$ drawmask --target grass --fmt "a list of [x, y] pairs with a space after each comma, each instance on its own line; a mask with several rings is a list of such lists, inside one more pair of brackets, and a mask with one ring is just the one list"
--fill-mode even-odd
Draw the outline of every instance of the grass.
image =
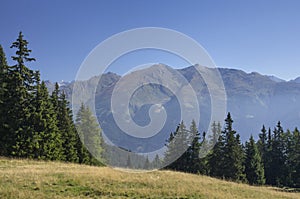
[[117, 170], [107, 167], [96, 167], [65, 163], [27, 160], [18, 160], [14, 159], [0, 158], [0, 198], [99, 198], [229, 198], [262, 198], [266, 199], [287, 198], [300, 198], [300, 193], [289, 193], [273, 187], [258, 187], [224, 181], [204, 176], [195, 175], [169, 171], [156, 171], [144, 173], [133, 173]]

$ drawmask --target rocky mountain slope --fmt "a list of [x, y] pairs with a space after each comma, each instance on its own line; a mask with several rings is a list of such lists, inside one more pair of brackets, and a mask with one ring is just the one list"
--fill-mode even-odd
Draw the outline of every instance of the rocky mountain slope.
[[[170, 132], [175, 130], [176, 126], [180, 121], [180, 101], [176, 95], [170, 88], [191, 86], [196, 94], [200, 109], [200, 130], [207, 130], [211, 114], [211, 100], [206, 83], [202, 77], [193, 66], [178, 70], [174, 70], [164, 65], [160, 64], [151, 67], [151, 69], [145, 69], [133, 72], [126, 77], [122, 77], [114, 73], [103, 74], [99, 82], [99, 77], [94, 77], [89, 80], [81, 82], [77, 85], [83, 96], [90, 96], [91, 92], [90, 87], [97, 85], [94, 99], [90, 99], [90, 103], [95, 100], [95, 109], [102, 128], [112, 141], [116, 144], [129, 149], [143, 152], [159, 148], [166, 140]], [[249, 73], [240, 70], [223, 68], [218, 68], [223, 80], [227, 96], [227, 111], [230, 111], [234, 120], [234, 128], [240, 133], [243, 140], [247, 139], [252, 134], [257, 137], [263, 124], [273, 129], [279, 119], [285, 128], [291, 128], [300, 127], [300, 84], [295, 81], [276, 81], [272, 78], [255, 72]], [[147, 139], [151, 145], [144, 144], [141, 150], [140, 139], [131, 136], [121, 131], [121, 130], [114, 120], [111, 107], [112, 97], [115, 87], [120, 79], [123, 80], [123, 89], [130, 86], [134, 82], [154, 82], [142, 85], [133, 92], [128, 105], [130, 116], [137, 125], [143, 126], [147, 126], [150, 122], [149, 110], [153, 104], [161, 104], [167, 114], [167, 120], [161, 132]], [[66, 92], [70, 100], [74, 82], [63, 85], [62, 89]], [[161, 74], [169, 70], [173, 71], [166, 81]], [[191, 100], [192, 93], [187, 93], [184, 94], [185, 100]], [[175, 73], [181, 74], [184, 80], [179, 80]], [[162, 86], [164, 82], [168, 82], [168, 86]], [[74, 105], [79, 107], [79, 99]], [[52, 84], [48, 81], [48, 87], [51, 88]], [[130, 140], [130, 148], [129, 145], [126, 140]]]

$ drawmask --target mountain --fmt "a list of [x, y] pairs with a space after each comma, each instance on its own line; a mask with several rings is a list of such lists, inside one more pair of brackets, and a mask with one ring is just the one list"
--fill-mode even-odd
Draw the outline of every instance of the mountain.
[[[181, 107], [191, 115], [196, 108], [192, 98], [194, 92], [200, 108], [200, 131], [207, 131], [211, 115], [211, 104], [210, 93], [208, 89], [207, 84], [197, 70], [197, 65], [181, 69], [175, 70], [167, 66], [161, 64], [145, 69], [135, 71], [122, 77], [114, 73], [105, 73], [101, 78], [96, 76], [86, 81], [66, 84], [62, 88], [71, 100], [72, 87], [76, 85], [76, 89], [79, 94], [73, 103], [75, 111], [83, 100], [94, 107], [99, 121], [103, 130], [110, 141], [121, 147], [139, 152], [147, 152], [156, 150], [163, 146], [170, 133], [175, 131], [177, 125], [181, 119]], [[263, 124], [267, 127], [273, 128], [280, 119], [283, 126], [292, 129], [300, 125], [300, 85], [294, 81], [275, 81], [270, 77], [253, 72], [247, 73], [241, 70], [222, 68], [218, 68], [219, 72], [222, 77], [227, 97], [227, 111], [231, 112], [234, 122], [234, 127], [241, 136], [242, 140], [248, 139], [251, 134], [257, 137]], [[167, 118], [163, 127], [160, 132], [145, 139], [140, 138], [134, 135], [139, 135], [143, 136], [151, 133], [147, 127], [151, 122], [158, 130], [165, 115]], [[120, 126], [129, 126], [132, 133], [131, 135], [121, 130]], [[215, 69], [202, 67], [203, 74], [207, 75]], [[130, 126], [132, 121], [143, 128], [133, 129], [137, 126]], [[111, 110], [112, 105], [121, 109]], [[182, 99], [177, 98], [182, 91]], [[90, 97], [92, 93], [95, 92], [95, 97]], [[121, 123], [115, 123], [118, 118]], [[134, 87], [135, 83], [140, 86]], [[122, 112], [122, 108], [127, 111]], [[115, 97], [116, 93], [120, 96]], [[90, 88], [96, 88], [94, 91]], [[181, 101], [185, 102], [180, 105]], [[49, 88], [51, 84], [47, 84]], [[188, 89], [192, 87], [192, 91]]]
[[298, 77], [295, 79], [290, 81], [290, 82], [299, 83], [300, 83], [300, 77]]
[[284, 82], [286, 81], [273, 75], [266, 75], [266, 77], [267, 77], [273, 81], [278, 82]]

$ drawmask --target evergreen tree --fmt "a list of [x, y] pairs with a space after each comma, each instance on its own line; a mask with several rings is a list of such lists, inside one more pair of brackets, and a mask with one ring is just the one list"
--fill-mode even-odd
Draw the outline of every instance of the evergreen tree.
[[245, 152], [246, 154], [245, 167], [245, 171], [247, 179], [250, 184], [256, 184], [261, 185], [265, 183], [264, 170], [263, 164], [260, 153], [258, 149], [257, 145], [256, 145], [252, 135], [251, 136], [249, 142], [246, 142], [246, 148]]
[[300, 133], [298, 129], [296, 127], [295, 129], [292, 133], [291, 138], [291, 142], [289, 146], [287, 158], [287, 161], [289, 172], [288, 176], [290, 180], [288, 185], [294, 187], [300, 188]]
[[147, 156], [144, 164], [143, 169], [147, 170], [150, 169], [150, 162], [148, 156]]
[[86, 147], [84, 143], [85, 142], [84, 139], [85, 138], [84, 133], [80, 128], [80, 125], [82, 125], [83, 118], [83, 114], [85, 111], [85, 106], [82, 104], [76, 116], [76, 122], [75, 122], [77, 134], [79, 139], [77, 139], [76, 146], [78, 158], [79, 163], [84, 164], [91, 164], [91, 161], [92, 157], [90, 153]]
[[285, 150], [286, 156], [286, 164], [285, 162], [286, 170], [286, 175], [284, 181], [284, 186], [292, 187], [294, 186], [293, 179], [293, 164], [290, 157], [293, 152], [293, 133], [288, 129], [284, 135]]
[[[31, 118], [33, 129], [32, 134], [27, 134], [27, 144], [26, 148], [28, 149], [27, 154], [28, 157], [33, 158], [49, 160], [63, 160], [62, 138], [60, 134], [59, 135], [59, 130], [57, 126], [56, 114], [51, 103], [47, 88], [44, 81], [43, 83], [37, 85], [37, 92], [34, 99], [33, 104], [36, 110], [31, 114]], [[36, 75], [39, 76], [39, 74]]]
[[209, 150], [211, 150], [210, 145], [210, 140], [207, 139], [206, 132], [203, 132], [202, 135], [202, 140], [200, 144], [200, 151], [199, 156], [200, 160], [199, 161], [199, 165], [197, 173], [208, 175], [209, 173], [209, 155]]
[[270, 181], [271, 177], [273, 172], [271, 167], [272, 161], [272, 132], [270, 127], [268, 130], [267, 137], [267, 139], [266, 150], [262, 156], [263, 158], [264, 167], [266, 182], [266, 184], [271, 184]]
[[273, 132], [274, 133], [272, 138], [271, 145], [271, 150], [270, 150], [268, 155], [270, 156], [271, 160], [269, 164], [269, 175], [267, 179], [268, 184], [274, 185], [278, 186], [283, 185], [287, 173], [287, 169], [285, 165], [286, 158], [285, 154], [284, 139], [284, 132], [280, 122], [279, 121], [276, 127]]
[[200, 169], [202, 174], [203, 169], [201, 164], [200, 163], [199, 152], [200, 154], [200, 134], [198, 131], [197, 126], [195, 121], [193, 120], [190, 127], [190, 133], [193, 139], [192, 140], [191, 146], [189, 147], [187, 151], [188, 157], [188, 165], [186, 165], [187, 169], [186, 169], [187, 171], [193, 173], [197, 173]]
[[[232, 173], [234, 177], [234, 178], [232, 179], [241, 181], [245, 180], [244, 167], [244, 153], [242, 145], [240, 140], [240, 136], [238, 133], [235, 137], [235, 142], [232, 143], [232, 144], [228, 141], [231, 139], [228, 139], [227, 145], [229, 149], [228, 152], [232, 152], [232, 156], [228, 156], [230, 160], [233, 160], [234, 162], [232, 170], [233, 171]], [[233, 129], [229, 134], [229, 135], [233, 135], [236, 133]], [[227, 114], [229, 115], [227, 119], [230, 120], [230, 113]], [[233, 123], [233, 120], [230, 121]]]
[[[81, 141], [86, 148], [89, 152], [89, 163], [92, 164], [101, 164], [103, 163], [102, 154], [103, 153], [102, 142], [101, 130], [95, 118], [90, 110], [82, 104], [77, 114], [76, 123], [76, 128], [79, 135], [80, 135]], [[87, 157], [83, 157], [84, 160]]]
[[161, 164], [161, 161], [158, 155], [157, 153], [152, 163], [152, 167], [153, 169], [157, 169], [160, 168]]
[[[6, 82], [8, 77], [7, 76], [8, 71], [8, 67], [5, 54], [1, 45], [0, 46], [0, 101], [1, 109], [3, 107], [3, 103], [5, 99], [3, 98], [5, 97], [4, 94], [6, 90], [7, 82]], [[2, 109], [0, 110], [1, 111]]]
[[79, 139], [76, 140], [76, 150], [78, 158], [78, 162], [81, 164], [91, 164], [91, 159], [92, 157], [86, 147], [84, 146], [83, 141], [83, 137], [84, 137], [82, 132], [78, 131], [77, 131]]
[[220, 128], [222, 128], [220, 122], [216, 123], [216, 121], [214, 121], [211, 128], [212, 135], [209, 135], [209, 138], [210, 144], [215, 145], [218, 141], [219, 137], [221, 134], [222, 129]]
[[[259, 139], [257, 143], [258, 147], [259, 150], [261, 155], [262, 155], [262, 159], [265, 160], [265, 156], [267, 152], [268, 147], [267, 140], [268, 140], [267, 131], [264, 125], [263, 126], [261, 130], [261, 133], [259, 135]], [[264, 163], [265, 165], [265, 162]]]
[[175, 145], [174, 138], [175, 137], [173, 133], [171, 132], [169, 137], [166, 141], [165, 147], [166, 145], [167, 149], [164, 155], [163, 163], [165, 167], [163, 168], [168, 169], [173, 169], [170, 166], [170, 165], [175, 158], [176, 160], [176, 149]]
[[[211, 153], [208, 156], [209, 174], [210, 175], [214, 177], [223, 177], [223, 166], [224, 162], [225, 144], [226, 136], [225, 131], [221, 131], [217, 141], [213, 148]], [[216, 135], [216, 127], [215, 129], [213, 125], [212, 127], [212, 132]]]
[[60, 93], [59, 86], [56, 82], [54, 91], [52, 92], [51, 99], [54, 109], [56, 113], [57, 124], [62, 141], [63, 153], [63, 160], [70, 162], [77, 162], [79, 161], [78, 154], [76, 147], [77, 144], [80, 138], [79, 137], [76, 131], [76, 129], [72, 118], [73, 118], [71, 109], [69, 107], [69, 103], [66, 99], [66, 97], [64, 93]]
[[8, 71], [8, 67], [5, 54], [1, 45], [0, 46], [0, 156], [5, 156], [9, 155], [7, 150], [11, 141], [9, 141], [9, 137], [10, 137], [9, 133], [9, 129], [7, 125], [7, 116], [6, 114], [8, 110], [6, 105], [7, 101], [7, 97], [9, 94], [7, 91]]
[[179, 171], [186, 171], [189, 159], [189, 155], [187, 151], [187, 150], [191, 143], [192, 139], [192, 138], [189, 134], [183, 121], [177, 126], [176, 132], [173, 134], [171, 133], [170, 137], [167, 144], [168, 149], [167, 150], [164, 158], [165, 164], [170, 164], [165, 167], [165, 168], [174, 170]]
[[20, 31], [17, 41], [12, 44], [11, 48], [16, 48], [16, 56], [12, 56], [12, 59], [17, 62], [15, 65], [9, 67], [8, 71], [9, 81], [7, 87], [8, 93], [10, 93], [5, 104], [7, 109], [6, 118], [7, 116], [7, 121], [5, 122], [7, 126], [7, 131], [9, 135], [8, 140], [8, 153], [16, 156], [23, 157], [27, 157], [28, 147], [28, 139], [34, 130], [31, 125], [30, 115], [34, 112], [34, 107], [32, 106], [32, 102], [34, 98], [34, 94], [36, 90], [36, 81], [37, 83], [35, 72], [31, 70], [25, 66], [25, 62], [35, 61], [35, 59], [29, 57], [31, 50], [27, 48], [28, 43], [23, 37], [22, 31], [21, 33]]
[[133, 168], [133, 165], [132, 164], [130, 155], [128, 154], [127, 158], [126, 167], [129, 168]]
[[237, 181], [242, 181], [245, 179], [244, 170], [244, 163], [243, 165], [244, 158], [244, 154], [243, 149], [240, 142], [240, 137], [236, 132], [232, 127], [233, 120], [232, 119], [230, 113], [228, 113], [227, 117], [225, 120], [225, 127], [224, 131], [225, 137], [225, 142], [223, 154], [224, 158], [222, 163], [223, 171], [223, 176], [227, 179], [229, 179]]

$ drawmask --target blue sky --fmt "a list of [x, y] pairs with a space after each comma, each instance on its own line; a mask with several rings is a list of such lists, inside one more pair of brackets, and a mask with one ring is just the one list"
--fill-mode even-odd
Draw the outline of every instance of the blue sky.
[[[0, 19], [0, 43], [4, 48], [8, 57], [14, 53], [9, 47], [16, 38], [20, 29], [24, 34], [26, 39], [30, 42], [29, 47], [33, 50], [32, 55], [38, 61], [30, 65], [31, 68], [41, 70], [42, 78], [54, 81], [64, 80], [69, 81], [75, 79], [76, 73], [80, 65], [91, 50], [101, 42], [114, 34], [134, 28], [147, 27], [160, 27], [172, 29], [182, 32], [199, 42], [208, 52], [218, 66], [241, 69], [250, 72], [254, 71], [264, 74], [272, 74], [287, 80], [300, 76], [300, 1], [296, 0], [250, 0], [246, 1], [234, 0], [181, 1], [137, 0], [84, 0], [45, 0], [41, 1], [35, 0], [18, 1], [12, 0], [0, 0], [1, 6]], [[162, 61], [179, 68], [185, 66], [183, 62], [171, 56], [166, 55], [156, 56], [155, 53], [149, 51], [147, 56], [135, 56], [144, 58], [141, 62], [156, 62], [159, 56]], [[131, 68], [130, 64], [139, 64], [128, 60], [119, 59], [115, 71], [121, 73]]]

